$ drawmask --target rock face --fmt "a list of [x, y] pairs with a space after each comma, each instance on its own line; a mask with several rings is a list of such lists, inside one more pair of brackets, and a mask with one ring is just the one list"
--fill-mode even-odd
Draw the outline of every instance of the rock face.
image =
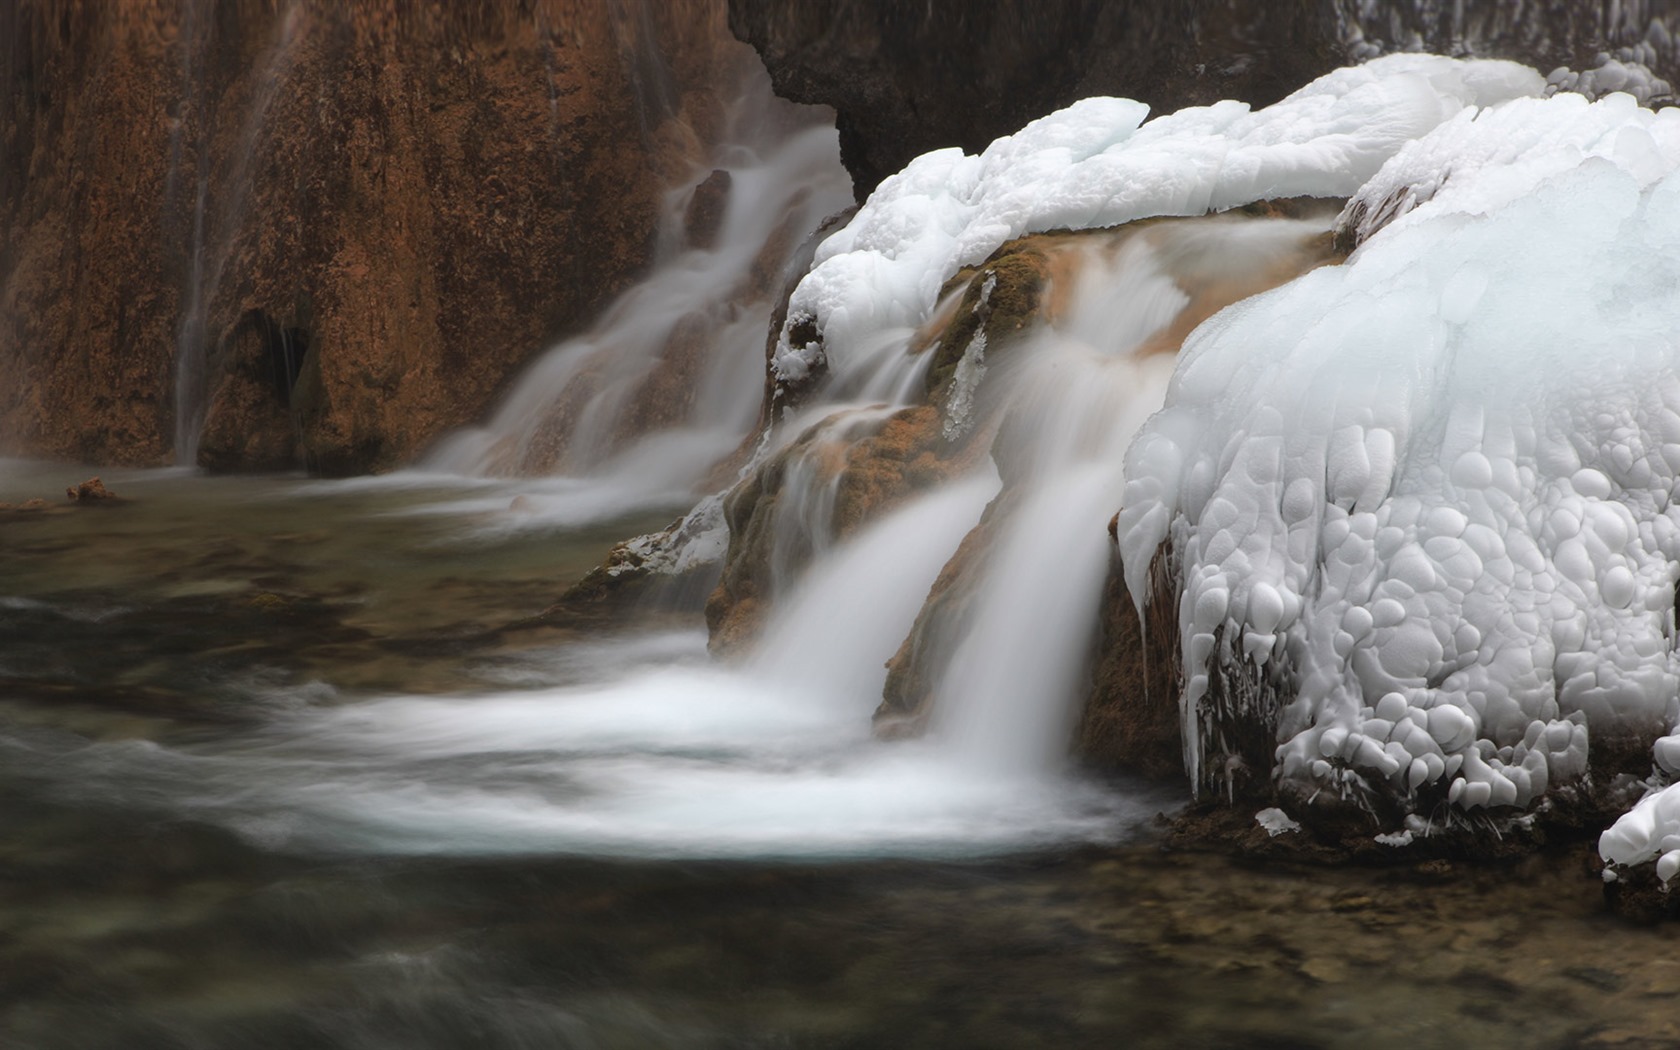
[[1518, 5], [1444, 5], [1408, 0], [1354, 3], [1350, 0], [1196, 0], [1168, 5], [1122, 5], [1093, 0], [901, 3], [882, 0], [789, 4], [768, 0], [730, 0], [730, 27], [762, 55], [780, 94], [793, 100], [829, 104], [836, 109], [844, 159], [861, 199], [884, 178], [927, 150], [954, 145], [972, 153], [1031, 120], [1086, 96], [1117, 95], [1148, 102], [1157, 114], [1230, 97], [1263, 106], [1347, 61], [1391, 50], [1421, 50], [1517, 59], [1545, 71], [1561, 65], [1587, 69], [1602, 65], [1600, 51], [1645, 64], [1672, 81], [1680, 63], [1676, 45], [1680, 17], [1655, 5], [1609, 5], [1593, 0], [1556, 0]]
[[[883, 737], [915, 735], [925, 727], [986, 601], [989, 566], [1039, 490], [1045, 469], [1041, 413], [1047, 404], [1029, 394], [1043, 378], [1061, 374], [1064, 347], [1085, 316], [1078, 290], [1089, 269], [1121, 264], [1198, 230], [1216, 238], [1238, 224], [1297, 218], [1309, 206], [1288, 201], [1243, 208], [1244, 215], [1143, 220], [1117, 228], [1037, 234], [1010, 241], [979, 265], [958, 272], [938, 295], [942, 305], [920, 331], [904, 335], [904, 353], [927, 356], [919, 403], [899, 409], [847, 407], [811, 424], [737, 484], [721, 502], [729, 543], [707, 610], [713, 652], [736, 653], [754, 638], [786, 584], [823, 550], [921, 494], [972, 472], [990, 458], [1002, 488], [939, 574], [888, 669], [874, 726]], [[1094, 631], [1073, 744], [1077, 754], [1092, 765], [1164, 777], [1183, 771], [1178, 719], [1177, 626], [1167, 594], [1169, 553], [1152, 577], [1164, 589], [1141, 622], [1111, 546], [1100, 630]], [[1222, 307], [1334, 260], [1329, 237], [1291, 223], [1301, 248], [1234, 277], [1220, 267], [1206, 274], [1169, 249], [1173, 308], [1116, 349], [1122, 358], [1171, 358], [1190, 329]], [[1045, 550], [1045, 572], [1059, 572], [1056, 550]], [[1141, 382], [1141, 373], [1126, 371], [1122, 380]], [[1034, 373], [1047, 355], [1052, 369]], [[817, 392], [828, 376], [817, 372]]]
[[721, 4], [700, 0], [621, 5], [555, 0], [517, 6], [481, 2], [420, 9], [403, 3], [80, 4], [67, 1], [11, 4], [1, 18], [0, 229], [0, 448], [16, 453], [138, 464], [189, 458], [217, 470], [299, 467], [335, 474], [388, 468], [410, 459], [438, 433], [479, 416], [511, 373], [558, 334], [578, 326], [647, 265], [665, 189], [701, 161], [699, 144], [715, 138], [734, 84], [752, 58], [726, 31]]

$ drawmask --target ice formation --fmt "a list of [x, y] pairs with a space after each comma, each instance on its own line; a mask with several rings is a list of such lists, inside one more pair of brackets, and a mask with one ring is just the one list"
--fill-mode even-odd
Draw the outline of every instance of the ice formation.
[[[1267, 199], [1308, 196], [1343, 198], [1354, 192], [1401, 147], [1460, 113], [1545, 91], [1545, 81], [1535, 70], [1503, 61], [1464, 61], [1426, 55], [1394, 55], [1330, 73], [1271, 106], [1256, 110], [1234, 100], [1183, 110], [1144, 123], [1148, 107], [1132, 100], [1092, 97], [1028, 125], [973, 156], [948, 148], [923, 155], [880, 186], [852, 221], [821, 244], [813, 268], [794, 292], [773, 364], [780, 378], [800, 379], [824, 358], [841, 372], [874, 332], [918, 324], [928, 315], [943, 284], [963, 266], [977, 264], [1012, 237], [1059, 228], [1098, 228], [1159, 215], [1197, 215]], [[819, 339], [794, 339], [814, 323]]]
[[[1610, 866], [1607, 870], [1612, 877], [1618, 869], [1652, 861], [1656, 861], [1656, 875], [1666, 886], [1680, 871], [1680, 783], [1649, 795], [1600, 836], [1599, 853]], [[1680, 742], [1674, 737], [1668, 737], [1672, 741]]]
[[[1276, 721], [1276, 773], [1286, 795], [1418, 801], [1418, 791], [1441, 792], [1461, 809], [1526, 805], [1584, 772], [1588, 732], [1649, 738], [1666, 732], [1680, 716], [1680, 663], [1674, 651], [1675, 586], [1680, 570], [1680, 392], [1680, 113], [1639, 110], [1630, 96], [1557, 96], [1456, 115], [1396, 154], [1351, 200], [1342, 221], [1363, 243], [1344, 265], [1320, 269], [1215, 316], [1188, 341], [1164, 409], [1132, 444], [1119, 534], [1132, 593], [1139, 596], [1154, 552], [1169, 540], [1180, 567], [1184, 754], [1195, 780], [1211, 783], [1234, 720]], [[1607, 858], [1680, 846], [1680, 795], [1649, 800], [1606, 837]]]

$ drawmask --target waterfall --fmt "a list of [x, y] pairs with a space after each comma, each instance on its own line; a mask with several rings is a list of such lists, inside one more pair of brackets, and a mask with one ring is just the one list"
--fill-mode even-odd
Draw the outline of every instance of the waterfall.
[[[762, 402], [765, 334], [790, 261], [818, 224], [850, 204], [849, 180], [839, 163], [836, 131], [774, 99], [766, 75], [755, 70], [734, 105], [724, 140], [691, 179], [668, 193], [661, 221], [661, 253], [649, 275], [614, 302], [588, 330], [551, 348], [518, 379], [509, 396], [484, 426], [449, 437], [425, 461], [427, 469], [477, 475], [560, 475], [608, 480], [659, 496], [686, 495], [755, 427]], [[695, 236], [701, 209], [715, 209], [715, 234]]]
[[[219, 207], [210, 212], [214, 139], [219, 112], [214, 104], [199, 111], [205, 93], [188, 57], [200, 46], [192, 34], [205, 14], [189, 4], [182, 30], [183, 63], [193, 118], [200, 124], [196, 151], [196, 180], [183, 308], [177, 331], [175, 363], [175, 463], [185, 466], [196, 466], [200, 439], [208, 406], [208, 353], [212, 336], [209, 315], [211, 300], [220, 289], [252, 188], [259, 143], [271, 109], [287, 79], [306, 17], [303, 9], [293, 2], [276, 18], [277, 35], [259, 63], [253, 96], [245, 108], [229, 170], [216, 181]], [[172, 151], [179, 149], [179, 128], [172, 135]], [[201, 31], [213, 35], [213, 27]]]
[[[1161, 342], [1206, 304], [1207, 289], [1240, 286], [1255, 272], [1311, 266], [1325, 221], [1174, 220], [1098, 238], [1082, 252], [1069, 305], [999, 366], [1000, 394], [976, 408], [1001, 418], [999, 459], [919, 495], [840, 541], [821, 528], [832, 495], [819, 472], [785, 486], [777, 525], [811, 548], [803, 574], [787, 565], [765, 632], [736, 666], [707, 664], [697, 645], [672, 659], [669, 639], [658, 635], [614, 650], [598, 679], [522, 692], [443, 698], [396, 697], [292, 712], [233, 754], [184, 754], [169, 780], [264, 786], [213, 791], [200, 813], [280, 845], [350, 851], [495, 852], [538, 850], [626, 855], [805, 856], [918, 853], [965, 854], [1122, 835], [1164, 801], [1154, 792], [1102, 788], [1066, 768], [1065, 753], [1109, 556], [1106, 526], [1122, 490], [1122, 458], [1132, 435], [1162, 400], [1174, 357]], [[881, 698], [887, 660], [906, 636], [937, 576], [989, 503], [999, 509], [999, 533], [981, 570], [976, 609], [936, 686], [931, 731], [920, 740], [872, 740], [868, 716]], [[843, 442], [874, 431], [885, 409], [832, 408], [810, 436]], [[801, 447], [812, 463], [826, 456], [819, 439]]]
[[1083, 253], [1070, 306], [1003, 365], [1001, 403], [992, 410], [1004, 417], [994, 454], [1008, 464], [1013, 483], [1003, 504], [1003, 522], [984, 566], [973, 615], [933, 692], [933, 730], [969, 762], [991, 769], [1047, 770], [1066, 760], [1111, 553], [1105, 527], [1124, 491], [1124, 456], [1133, 436], [1165, 399], [1177, 342], [1208, 311], [1210, 293], [1220, 302], [1247, 291], [1267, 274], [1302, 270], [1318, 261], [1311, 247], [1327, 229], [1327, 221], [1214, 219], [1168, 221]]

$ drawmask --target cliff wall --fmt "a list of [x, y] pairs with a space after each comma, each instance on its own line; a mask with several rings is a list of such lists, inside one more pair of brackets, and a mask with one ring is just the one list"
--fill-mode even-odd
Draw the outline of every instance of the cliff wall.
[[221, 4], [159, 0], [122, 4], [24, 0], [8, 7], [0, 28], [0, 230], [0, 451], [118, 463], [193, 461], [218, 470], [306, 467], [332, 475], [387, 468], [410, 460], [441, 431], [479, 417], [514, 370], [556, 336], [579, 326], [648, 265], [665, 190], [700, 162], [751, 52], [728, 36], [721, 4], [697, 0], [637, 4], [580, 0], [422, 5], [385, 0], [347, 7], [318, 0]]

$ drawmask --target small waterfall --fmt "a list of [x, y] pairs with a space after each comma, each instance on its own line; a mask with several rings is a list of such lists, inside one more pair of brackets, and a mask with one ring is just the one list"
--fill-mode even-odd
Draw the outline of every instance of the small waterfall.
[[996, 383], [1002, 420], [994, 450], [1012, 484], [1001, 501], [1003, 520], [984, 568], [972, 620], [933, 690], [933, 733], [967, 761], [992, 770], [1028, 771], [1055, 768], [1066, 756], [1110, 557], [1106, 524], [1121, 504], [1124, 454], [1133, 436], [1164, 401], [1178, 343], [1215, 308], [1317, 264], [1327, 221], [1249, 219], [1171, 220], [1144, 227], [1111, 245], [1086, 249], [1069, 309], [1014, 353]]
[[757, 422], [762, 400], [765, 332], [790, 259], [821, 221], [850, 205], [849, 179], [839, 163], [836, 131], [772, 97], [766, 74], [753, 72], [733, 110], [725, 141], [689, 182], [670, 192], [662, 219], [661, 255], [650, 274], [618, 299], [588, 331], [554, 346], [519, 379], [510, 396], [485, 426], [451, 436], [426, 460], [427, 468], [476, 475], [563, 475], [614, 479], [652, 493], [687, 494], [749, 433]]
[[[215, 180], [217, 206], [211, 214], [213, 147], [219, 114], [214, 104], [193, 115], [200, 125], [196, 156], [196, 185], [186, 287], [177, 335], [175, 367], [175, 460], [178, 465], [196, 466], [199, 443], [208, 407], [208, 353], [212, 335], [209, 314], [211, 300], [221, 286], [246, 209], [259, 152], [257, 148], [272, 107], [286, 82], [307, 14], [297, 3], [288, 3], [276, 19], [277, 35], [260, 62], [226, 174]], [[182, 29], [183, 47], [190, 51], [197, 47], [187, 30], [204, 15], [190, 13]], [[188, 64], [189, 97], [197, 102], [204, 95]]]
[[835, 411], [809, 429], [786, 466], [774, 526], [770, 568], [772, 585], [777, 594], [786, 592], [808, 564], [822, 556], [834, 544], [834, 514], [838, 487], [848, 446], [876, 432], [892, 412], [888, 406], [871, 406]]
[[988, 471], [922, 497], [841, 547], [813, 568], [775, 616], [748, 668], [750, 675], [773, 689], [814, 692], [862, 722], [881, 694], [885, 663], [909, 629], [940, 568], [998, 488], [997, 477]]

